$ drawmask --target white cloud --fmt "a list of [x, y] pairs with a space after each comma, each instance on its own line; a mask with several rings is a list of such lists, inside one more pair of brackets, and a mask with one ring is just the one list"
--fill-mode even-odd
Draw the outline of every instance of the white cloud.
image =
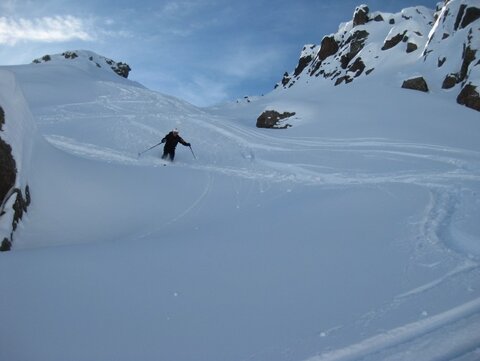
[[54, 17], [44, 17], [32, 19], [27, 19], [23, 18], [17, 19], [4, 17], [0, 17], [0, 44], [14, 45], [18, 42], [23, 41], [50, 42], [62, 42], [70, 40], [81, 40], [86, 41], [95, 39], [87, 30], [87, 26], [82, 19], [72, 16], [56, 16]]

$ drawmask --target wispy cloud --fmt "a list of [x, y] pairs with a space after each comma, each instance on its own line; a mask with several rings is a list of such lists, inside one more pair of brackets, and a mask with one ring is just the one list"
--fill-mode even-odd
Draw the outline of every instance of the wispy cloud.
[[88, 30], [85, 21], [77, 17], [67, 15], [67, 16], [44, 17], [32, 19], [21, 18], [19, 19], [4, 17], [0, 17], [0, 44], [14, 45], [18, 42], [34, 41], [37, 42], [62, 42], [72, 40], [80, 40], [87, 41], [95, 38]]

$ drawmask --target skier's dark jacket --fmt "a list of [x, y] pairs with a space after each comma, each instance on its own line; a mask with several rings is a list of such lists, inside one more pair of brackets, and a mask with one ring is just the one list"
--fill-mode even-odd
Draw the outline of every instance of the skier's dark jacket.
[[173, 131], [171, 131], [163, 138], [161, 142], [165, 144], [164, 149], [168, 151], [169, 150], [174, 150], [176, 147], [179, 142], [185, 146], [189, 146], [191, 144], [189, 143], [188, 143], [182, 138], [177, 134], [176, 133], [175, 135]]

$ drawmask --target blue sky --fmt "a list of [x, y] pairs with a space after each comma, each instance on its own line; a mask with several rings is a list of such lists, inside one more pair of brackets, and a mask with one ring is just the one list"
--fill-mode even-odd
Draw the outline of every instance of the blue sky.
[[355, 7], [363, 3], [367, 4], [371, 11], [397, 12], [405, 7], [421, 5], [434, 9], [438, 0], [373, 0], [368, 2], [356, 0], [183, 0], [176, 1], [160, 0], [44, 0], [0, 0], [0, 65], [25, 64], [46, 54], [60, 53], [66, 50], [86, 49], [115, 60], [128, 63], [132, 69], [129, 78], [138, 81], [151, 89], [182, 98], [200, 106], [204, 106], [249, 95], [267, 94], [281, 78], [284, 72], [294, 70], [303, 44], [319, 44], [323, 36], [336, 32], [340, 23], [351, 20]]

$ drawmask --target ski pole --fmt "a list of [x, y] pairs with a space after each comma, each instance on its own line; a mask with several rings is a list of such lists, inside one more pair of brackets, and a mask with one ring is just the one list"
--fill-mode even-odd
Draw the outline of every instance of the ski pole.
[[197, 159], [192, 149], [191, 144], [189, 147], [195, 160]]
[[144, 153], [156, 147], [161, 144], [163, 143], [161, 142], [157, 144], [139, 153], [138, 152], [138, 156], [139, 156]]

